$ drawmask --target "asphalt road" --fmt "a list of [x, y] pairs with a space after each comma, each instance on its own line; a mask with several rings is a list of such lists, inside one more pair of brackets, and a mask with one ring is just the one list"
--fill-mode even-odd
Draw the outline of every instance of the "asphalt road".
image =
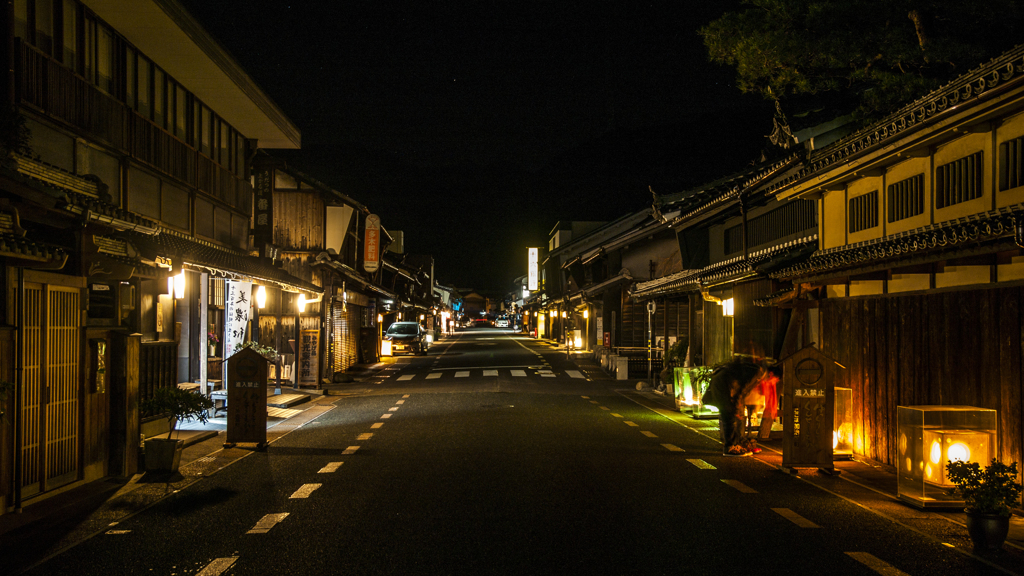
[[503, 330], [475, 329], [436, 345], [427, 356], [399, 358], [366, 393], [339, 398], [329, 411], [254, 453], [32, 569], [28, 574], [207, 574], [709, 574], [969, 575], [1007, 573], [754, 459], [722, 457], [720, 444], [631, 400], [619, 381], [592, 378], [565, 359], [565, 353]]

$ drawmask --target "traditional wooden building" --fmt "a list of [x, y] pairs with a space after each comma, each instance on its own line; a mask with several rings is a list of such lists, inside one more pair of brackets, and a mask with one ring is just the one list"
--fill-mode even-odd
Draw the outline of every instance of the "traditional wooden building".
[[6, 411], [12, 424], [0, 426], [0, 513], [16, 509], [61, 489], [107, 476], [134, 473], [140, 429], [139, 401], [159, 387], [199, 380], [208, 385], [210, 324], [217, 329], [216, 294], [226, 279], [269, 285], [312, 295], [320, 289], [274, 266], [267, 253], [264, 260], [250, 255], [252, 192], [248, 160], [258, 148], [298, 148], [300, 132], [185, 10], [175, 0], [15, 0], [5, 5], [3, 94], [6, 131], [0, 177], [0, 229], [4, 301], [0, 374], [15, 386]]
[[848, 368], [838, 372], [839, 384], [853, 389], [855, 452], [895, 467], [903, 461], [896, 423], [898, 405], [971, 405], [999, 411], [999, 456], [1007, 462], [1024, 459], [1022, 412], [1024, 320], [1021, 304], [1024, 282], [1024, 47], [1018, 47], [858, 132], [810, 154], [803, 168], [768, 189], [778, 200], [813, 199], [818, 207], [818, 250], [804, 262], [772, 272], [772, 278], [793, 283], [794, 289], [764, 301], [806, 312], [806, 322], [823, 351]]

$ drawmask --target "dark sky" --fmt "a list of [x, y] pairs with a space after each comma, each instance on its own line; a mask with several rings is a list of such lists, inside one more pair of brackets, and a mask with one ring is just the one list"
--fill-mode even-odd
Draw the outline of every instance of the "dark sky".
[[369, 206], [389, 230], [404, 230], [407, 251], [434, 255], [439, 281], [463, 287], [506, 290], [514, 277], [524, 274], [526, 246], [546, 244], [546, 234], [558, 220], [608, 220], [650, 204], [649, 185], [660, 193], [676, 192], [737, 170], [754, 158], [771, 126], [770, 108], [757, 97], [741, 96], [732, 84], [733, 71], [708, 64], [697, 29], [735, 3], [724, 1], [608, 2], [508, 1], [425, 2], [351, 1], [314, 2], [181, 0], [302, 130], [303, 151], [283, 155], [293, 165]]

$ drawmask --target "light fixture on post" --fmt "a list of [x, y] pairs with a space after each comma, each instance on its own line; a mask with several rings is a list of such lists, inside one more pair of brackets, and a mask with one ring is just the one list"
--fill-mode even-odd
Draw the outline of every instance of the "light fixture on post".
[[183, 270], [173, 277], [173, 292], [175, 299], [180, 299], [184, 298], [185, 282], [185, 277], [184, 270]]
[[307, 298], [306, 300], [305, 294], [299, 294], [297, 301], [297, 308], [299, 313], [305, 312], [305, 308], [307, 303]]
[[264, 309], [266, 306], [266, 298], [267, 298], [265, 286], [261, 285], [257, 287], [256, 298], [256, 302], [258, 309]]
[[732, 298], [721, 300], [723, 316], [728, 317], [734, 316], [734, 299]]

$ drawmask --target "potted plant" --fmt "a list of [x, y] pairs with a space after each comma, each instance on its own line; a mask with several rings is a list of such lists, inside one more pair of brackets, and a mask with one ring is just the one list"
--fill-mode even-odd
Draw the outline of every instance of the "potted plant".
[[208, 339], [209, 357], [216, 357], [216, 347], [219, 342], [219, 337], [212, 331], [208, 331]]
[[983, 469], [979, 463], [963, 461], [948, 461], [947, 466], [947, 476], [956, 487], [952, 490], [963, 497], [966, 507], [968, 532], [977, 552], [1000, 550], [1008, 533], [1011, 507], [1017, 504], [1023, 486], [1017, 480], [1019, 474], [1016, 462], [1008, 465], [993, 459], [991, 463]]
[[163, 414], [169, 421], [169, 430], [166, 438], [149, 438], [145, 440], [145, 461], [147, 470], [177, 471], [184, 443], [181, 439], [171, 439], [177, 423], [185, 419], [195, 419], [204, 424], [208, 421], [207, 410], [213, 406], [212, 402], [202, 394], [174, 387], [158, 388], [153, 397], [143, 402], [140, 408], [146, 413], [153, 415]]

